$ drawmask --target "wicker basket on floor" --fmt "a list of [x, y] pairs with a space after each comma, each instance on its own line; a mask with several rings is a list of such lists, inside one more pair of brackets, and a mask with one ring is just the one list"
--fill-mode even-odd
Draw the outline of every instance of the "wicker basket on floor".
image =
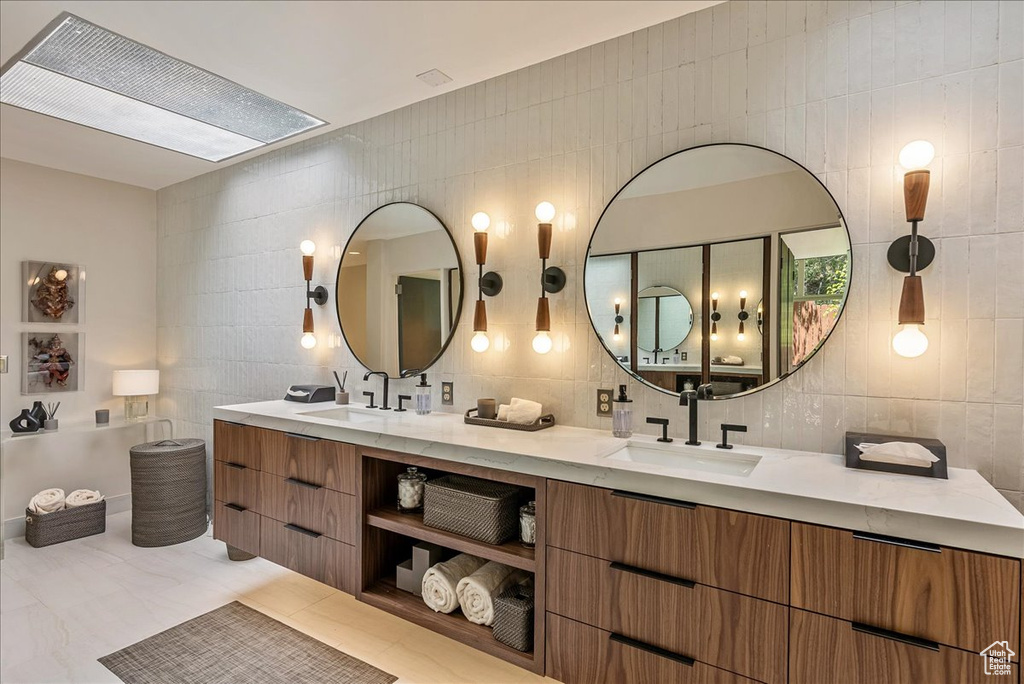
[[447, 475], [425, 483], [423, 523], [428, 526], [451, 532], [491, 544], [501, 544], [515, 537], [518, 532], [518, 511], [519, 489], [513, 485], [459, 475]]
[[493, 599], [494, 618], [493, 623], [493, 635], [496, 640], [522, 652], [527, 652], [533, 649], [534, 588], [531, 582], [512, 585]]
[[29, 545], [38, 548], [98, 534], [105, 533], [106, 500], [40, 515], [26, 508], [26, 540]]
[[171, 545], [195, 539], [206, 532], [208, 525], [206, 498], [207, 491], [206, 448], [204, 440], [198, 439], [165, 440], [137, 445], [130, 449], [130, 457], [132, 488], [132, 544], [143, 547], [157, 547]]

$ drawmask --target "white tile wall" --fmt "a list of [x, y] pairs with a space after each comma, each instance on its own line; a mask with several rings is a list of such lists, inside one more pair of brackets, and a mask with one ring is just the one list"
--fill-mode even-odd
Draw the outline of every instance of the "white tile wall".
[[[458, 411], [480, 396], [527, 396], [544, 402], [563, 423], [608, 428], [593, 412], [594, 391], [627, 379], [594, 339], [582, 294], [582, 265], [590, 230], [614, 192], [644, 166], [680, 148], [712, 141], [752, 142], [787, 153], [819, 175], [843, 207], [855, 244], [854, 284], [846, 313], [822, 354], [786, 382], [748, 398], [716, 403], [704, 412], [702, 433], [726, 419], [748, 424], [747, 442], [838, 452], [847, 428], [937, 435], [948, 444], [951, 465], [977, 468], [1019, 507], [1024, 507], [1024, 447], [1022, 443], [1024, 368], [1024, 61], [1024, 13], [1021, 2], [781, 1], [737, 0], [440, 96], [165, 189], [159, 193], [159, 355], [163, 376], [160, 411], [184, 422], [186, 432], [210, 436], [211, 406], [281, 396], [289, 382], [329, 381], [328, 368], [350, 369], [350, 384], [362, 391], [361, 371], [346, 349], [329, 349], [326, 341], [337, 325], [331, 305], [315, 312], [320, 346], [307, 352], [298, 345], [303, 294], [298, 245], [307, 236], [318, 242], [316, 281], [333, 284], [337, 263], [332, 253], [365, 214], [384, 202], [409, 199], [429, 207], [450, 226], [464, 255], [472, 254], [470, 215], [487, 210], [497, 225], [487, 264], [505, 277], [505, 291], [488, 303], [493, 347], [483, 355], [471, 352], [468, 316], [432, 377], [455, 380]], [[916, 361], [899, 358], [890, 351], [901, 276], [888, 268], [884, 256], [887, 243], [905, 230], [896, 155], [903, 144], [920, 136], [930, 139], [938, 149], [924, 234], [937, 240], [939, 258], [925, 273], [930, 349]], [[532, 209], [543, 198], [559, 207], [552, 262], [566, 269], [570, 286], [551, 300], [557, 350], [540, 357], [529, 348], [538, 273]], [[633, 387], [638, 414], [670, 416], [677, 435], [686, 429], [684, 416], [670, 397]]]

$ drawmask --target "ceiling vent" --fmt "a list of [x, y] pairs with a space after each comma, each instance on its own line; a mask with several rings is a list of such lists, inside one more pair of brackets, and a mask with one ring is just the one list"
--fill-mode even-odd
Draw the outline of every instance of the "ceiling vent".
[[418, 79], [431, 86], [436, 87], [452, 82], [453, 79], [443, 72], [437, 69], [432, 69], [428, 71], [417, 75]]

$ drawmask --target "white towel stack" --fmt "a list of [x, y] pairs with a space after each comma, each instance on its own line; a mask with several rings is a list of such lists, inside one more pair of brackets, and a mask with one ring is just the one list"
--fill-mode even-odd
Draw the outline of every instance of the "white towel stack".
[[492, 561], [482, 566], [472, 574], [459, 581], [457, 588], [458, 600], [464, 614], [470, 622], [490, 626], [494, 618], [493, 599], [510, 585], [519, 583], [529, 576], [526, 572]]
[[105, 497], [95, 490], [80, 489], [72, 492], [66, 497], [66, 508], [72, 508], [97, 503], [103, 500]]
[[[530, 424], [534, 423], [541, 417], [543, 408], [540, 403], [529, 400], [517, 398], [512, 398], [506, 413], [506, 420], [509, 422], [523, 424]], [[499, 420], [501, 415], [500, 406], [499, 408]]]
[[465, 577], [473, 573], [485, 564], [485, 560], [466, 554], [461, 554], [451, 559], [434, 565], [424, 574], [421, 586], [422, 597], [426, 605], [436, 612], [450, 613], [459, 607], [457, 588]]
[[105, 498], [97, 491], [84, 489], [76, 490], [65, 496], [64, 490], [57, 488], [52, 488], [41, 491], [30, 500], [28, 507], [30, 511], [38, 515], [50, 513], [62, 510], [99, 502]]

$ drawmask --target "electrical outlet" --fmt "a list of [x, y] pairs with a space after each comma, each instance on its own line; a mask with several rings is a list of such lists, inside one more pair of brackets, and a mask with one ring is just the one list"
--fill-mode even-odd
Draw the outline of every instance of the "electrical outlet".
[[600, 417], [612, 417], [612, 410], [613, 390], [605, 389], [597, 389], [597, 395], [596, 414]]
[[453, 382], [449, 381], [443, 381], [442, 383], [441, 401], [442, 405], [450, 406], [454, 404]]
[[687, 352], [683, 351], [682, 353], [681, 351], [681, 361], [687, 361]]

